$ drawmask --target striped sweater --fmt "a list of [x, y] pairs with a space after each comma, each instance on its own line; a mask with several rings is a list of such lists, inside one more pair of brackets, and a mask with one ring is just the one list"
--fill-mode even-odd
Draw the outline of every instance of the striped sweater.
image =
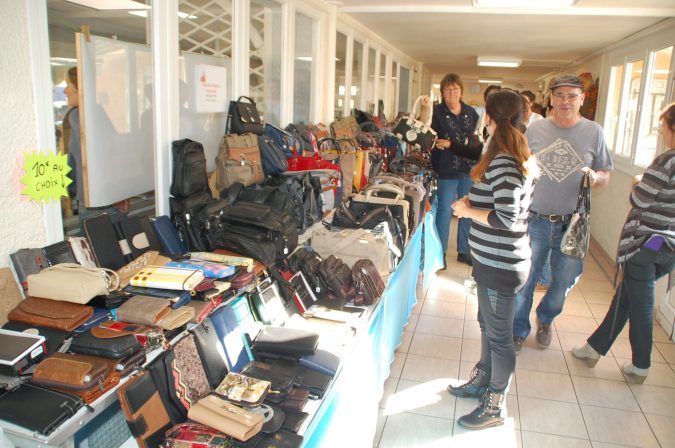
[[636, 253], [651, 235], [661, 235], [672, 251], [675, 247], [675, 149], [671, 149], [656, 157], [643, 175], [642, 179], [634, 188], [630, 197], [632, 208], [629, 212], [621, 233], [617, 257], [617, 263], [624, 262]]
[[527, 279], [530, 267], [531, 251], [527, 223], [527, 218], [532, 197], [533, 179], [522, 175], [517, 168], [517, 161], [508, 154], [498, 154], [490, 164], [485, 173], [483, 181], [474, 184], [469, 193], [469, 200], [472, 207], [491, 211], [488, 216], [488, 226], [474, 220], [470, 231], [469, 242], [473, 259], [473, 276], [478, 283], [492, 289], [508, 293], [516, 292], [522, 287]]

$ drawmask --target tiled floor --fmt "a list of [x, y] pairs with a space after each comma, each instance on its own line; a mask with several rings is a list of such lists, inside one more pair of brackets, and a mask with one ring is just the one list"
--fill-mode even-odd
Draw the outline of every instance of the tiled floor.
[[[675, 346], [656, 322], [651, 371], [644, 385], [633, 384], [622, 375], [620, 366], [631, 359], [626, 327], [608, 355], [592, 369], [572, 356], [571, 348], [584, 342], [605, 315], [611, 298], [611, 283], [592, 257], [587, 257], [584, 276], [569, 296], [562, 315], [555, 320], [552, 345], [544, 350], [538, 348], [532, 335], [517, 358], [516, 371], [507, 399], [508, 418], [504, 426], [481, 431], [468, 431], [456, 425], [456, 420], [476, 407], [477, 400], [455, 398], [446, 392], [447, 383], [458, 384], [466, 379], [480, 352], [476, 297], [463, 286], [471, 270], [465, 265], [456, 263], [450, 252], [448, 270], [435, 277], [427, 291], [418, 290], [418, 302], [407, 325], [386, 383], [374, 446], [379, 447], [572, 447], [675, 447]], [[535, 306], [542, 293], [536, 293]]]

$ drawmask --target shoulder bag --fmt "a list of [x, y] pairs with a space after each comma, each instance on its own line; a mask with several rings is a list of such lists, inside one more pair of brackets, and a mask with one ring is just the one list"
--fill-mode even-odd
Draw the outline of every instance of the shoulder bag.
[[[230, 101], [228, 112], [226, 131], [237, 134], [250, 133], [261, 135], [265, 132], [263, 122], [259, 114], [255, 102], [249, 97], [245, 96], [241, 96], [235, 101]], [[246, 102], [241, 100], [248, 100]]]
[[85, 304], [98, 295], [105, 295], [119, 287], [119, 278], [116, 272], [103, 268], [88, 268], [75, 263], [61, 263], [45, 269], [36, 274], [28, 275], [27, 280], [29, 294], [32, 296], [81, 304]]

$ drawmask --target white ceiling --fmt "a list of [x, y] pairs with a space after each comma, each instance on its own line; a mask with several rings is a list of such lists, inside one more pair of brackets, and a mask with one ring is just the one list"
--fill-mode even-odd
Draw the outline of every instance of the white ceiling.
[[[578, 0], [573, 7], [562, 9], [526, 9], [516, 10], [474, 7], [471, 0], [324, 0], [338, 6], [338, 12], [350, 16], [413, 59], [424, 64], [432, 72], [435, 83], [447, 72], [458, 72], [465, 80], [474, 80], [480, 77], [502, 77], [507, 84], [531, 83], [552, 72], [572, 64], [611, 44], [621, 40], [670, 17], [675, 17], [675, 0]], [[50, 23], [78, 30], [81, 24], [88, 24], [95, 34], [117, 34], [122, 40], [145, 41], [147, 21], [122, 11], [99, 11], [62, 0], [48, 0]], [[522, 67], [515, 69], [477, 67], [476, 60], [477, 55], [512, 57], [523, 59]], [[548, 0], [540, 0], [540, 5], [545, 5]]]
[[[562, 9], [531, 9], [511, 10], [504, 8], [475, 8], [470, 0], [342, 0], [330, 2], [338, 5], [338, 11], [355, 19], [416, 61], [424, 63], [432, 73], [434, 81], [438, 81], [445, 73], [456, 72], [466, 79], [476, 79], [486, 77], [502, 77], [505, 83], [513, 84], [532, 82], [552, 72], [570, 65], [595, 52], [670, 17], [675, 17], [675, 0], [578, 0], [573, 7]], [[475, 58], [479, 56], [515, 57], [523, 60], [521, 67], [516, 69], [477, 67]], [[542, 6], [548, 0], [540, 0]]]

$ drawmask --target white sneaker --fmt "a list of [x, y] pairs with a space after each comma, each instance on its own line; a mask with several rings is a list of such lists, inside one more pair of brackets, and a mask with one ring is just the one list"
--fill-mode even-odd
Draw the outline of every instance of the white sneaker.
[[589, 367], [594, 367], [600, 359], [601, 355], [587, 343], [582, 346], [573, 348], [572, 353], [576, 358], [586, 361]]
[[632, 362], [627, 362], [629, 363], [624, 364], [622, 368], [624, 374], [630, 377], [638, 383], [641, 384], [646, 380], [649, 370], [648, 368], [644, 369], [645, 368], [638, 368], [633, 365]]

